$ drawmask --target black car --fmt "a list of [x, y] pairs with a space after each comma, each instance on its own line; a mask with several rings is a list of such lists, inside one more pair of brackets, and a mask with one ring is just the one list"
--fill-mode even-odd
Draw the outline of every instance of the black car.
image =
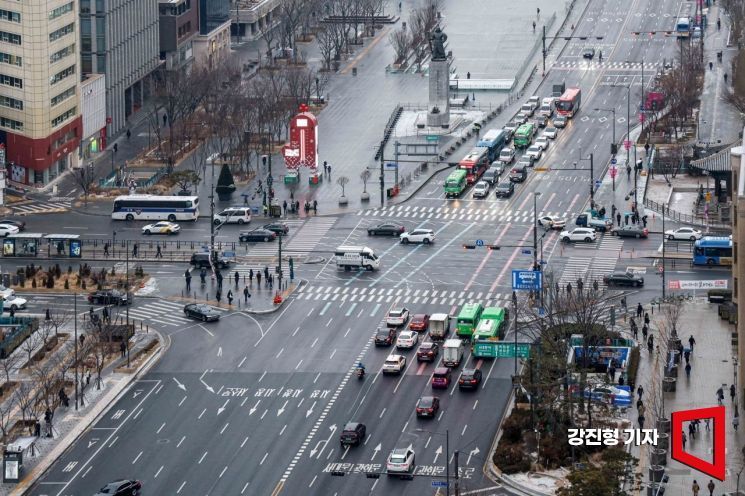
[[607, 285], [629, 286], [640, 287], [644, 285], [644, 279], [640, 276], [631, 271], [617, 271], [603, 277], [604, 281]]
[[439, 344], [432, 342], [423, 342], [417, 352], [417, 361], [420, 362], [424, 361], [433, 362], [435, 361], [439, 353]]
[[220, 314], [215, 309], [208, 305], [204, 304], [193, 303], [191, 304], [187, 304], [183, 309], [186, 316], [205, 322], [212, 321], [218, 321], [220, 318]]
[[586, 59], [592, 60], [594, 58], [595, 54], [595, 49], [593, 48], [588, 48], [583, 51], [582, 57]]
[[458, 381], [459, 389], [477, 389], [481, 383], [482, 379], [482, 374], [481, 370], [477, 369], [464, 369]]
[[395, 341], [396, 337], [396, 330], [393, 328], [379, 328], [375, 336], [374, 341], [376, 346], [390, 346]]
[[340, 435], [340, 442], [342, 447], [349, 445], [358, 446], [363, 442], [366, 436], [366, 428], [365, 424], [354, 422], [348, 422]]
[[616, 236], [623, 237], [644, 238], [648, 238], [648, 229], [640, 226], [634, 225], [624, 226], [615, 228], [610, 231], [610, 234]]
[[11, 225], [17, 227], [20, 231], [24, 231], [26, 226], [25, 222], [19, 220], [7, 219], [2, 219], [1, 221], [0, 219], [0, 224]]
[[537, 127], [541, 128], [545, 128], [547, 126], [548, 122], [548, 117], [544, 115], [537, 115], [535, 116], [534, 116], [533, 120], [537, 126]]
[[499, 183], [495, 189], [495, 193], [496, 197], [501, 198], [507, 198], [511, 197], [514, 192], [514, 182], [510, 181]]
[[127, 293], [114, 289], [105, 289], [93, 292], [88, 295], [88, 301], [93, 304], [108, 305], [124, 305], [131, 304], [133, 297], [132, 293]]
[[367, 231], [368, 235], [373, 236], [381, 235], [394, 236], [398, 237], [402, 233], [406, 230], [404, 226], [400, 224], [396, 223], [384, 223], [373, 227], [368, 228]]
[[243, 231], [239, 233], [239, 242], [267, 242], [276, 240], [277, 234], [269, 229], [259, 228], [249, 231]]
[[439, 411], [440, 403], [439, 398], [435, 396], [422, 396], [418, 401], [416, 407], [416, 411], [417, 417], [429, 417], [434, 418]]
[[[211, 268], [209, 253], [205, 252], [199, 252], [197, 253], [193, 253], [190, 260], [190, 264], [195, 266], [197, 268]], [[226, 259], [222, 258], [218, 256], [218, 258], [215, 263], [218, 268], [228, 268], [230, 265], [230, 261]]]
[[271, 231], [280, 236], [287, 235], [289, 232], [289, 227], [287, 224], [280, 222], [277, 222], [264, 225], [263, 228], [264, 229]]
[[137, 480], [117, 480], [109, 483], [98, 491], [95, 496], [135, 496], [141, 494], [142, 483]]

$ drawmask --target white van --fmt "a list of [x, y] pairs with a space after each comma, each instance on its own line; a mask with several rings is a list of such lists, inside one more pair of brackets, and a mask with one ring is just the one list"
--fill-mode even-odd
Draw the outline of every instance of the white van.
[[376, 255], [372, 248], [360, 246], [338, 246], [335, 251], [335, 261], [338, 268], [343, 268], [348, 271], [353, 267], [364, 268], [371, 271], [379, 268], [380, 264], [380, 260]]
[[213, 221], [216, 226], [224, 223], [244, 225], [251, 222], [251, 211], [249, 207], [230, 207], [216, 214]]
[[555, 99], [551, 97], [543, 98], [539, 112], [541, 116], [542, 115], [549, 118], [553, 115], [554, 111], [555, 104], [554, 103]]

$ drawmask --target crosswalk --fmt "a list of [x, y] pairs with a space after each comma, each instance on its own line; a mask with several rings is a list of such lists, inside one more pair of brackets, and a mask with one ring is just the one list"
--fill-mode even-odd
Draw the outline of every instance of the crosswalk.
[[[533, 209], [523, 210], [507, 210], [506, 205], [495, 204], [485, 208], [471, 208], [465, 207], [457, 208], [444, 206], [432, 207], [417, 205], [398, 204], [381, 208], [363, 210], [357, 212], [357, 216], [374, 217], [382, 217], [407, 218], [423, 220], [462, 221], [472, 222], [477, 221], [490, 222], [494, 221], [532, 224], [534, 217]], [[549, 215], [562, 217], [568, 212], [548, 211], [550, 212], [540, 211], [538, 217]]]
[[184, 304], [165, 300], [157, 300], [138, 307], [129, 309], [130, 316], [148, 323], [152, 322], [163, 326], [176, 327], [194, 323], [194, 320], [189, 319], [184, 315], [183, 310]]
[[[297, 219], [284, 221], [290, 228], [290, 236], [284, 239], [282, 248], [283, 258], [286, 256], [307, 256], [315, 249], [318, 244], [327, 234], [330, 229], [337, 222], [337, 217], [313, 217], [309, 219]], [[272, 258], [278, 256], [278, 246], [276, 241], [271, 243], [257, 243], [250, 245], [246, 256], [258, 258]]]
[[[247, 257], [266, 258], [270, 258], [278, 256], [278, 241], [265, 243], [262, 242], [250, 243], [247, 251]], [[283, 256], [288, 246], [287, 240], [290, 239], [290, 240], [299, 235], [306, 221], [305, 219], [290, 219], [282, 221], [290, 227], [289, 236], [283, 238]]]
[[580, 277], [583, 281], [590, 283], [597, 280], [600, 286], [604, 287], [603, 277], [611, 273], [615, 270], [618, 259], [623, 246], [623, 240], [613, 236], [606, 235], [601, 238], [599, 243], [576, 244], [575, 247], [584, 250], [593, 250], [593, 255], [570, 257], [563, 271], [559, 281], [560, 287], [565, 287], [567, 283], [575, 284]]
[[72, 203], [69, 199], [64, 201], [46, 202], [36, 202], [20, 205], [10, 205], [14, 212], [14, 214], [21, 215], [21, 216], [34, 214], [57, 213], [66, 212], [71, 208]]
[[[560, 60], [555, 63], [553, 67], [566, 68], [576, 68], [580, 67], [585, 68], [591, 68], [607, 70], [642, 70], [642, 62], [635, 62], [613, 61], [614, 62], [605, 61], [601, 63], [597, 62], [592, 62], [588, 60], [578, 58], [574, 60]], [[662, 62], [656, 63], [645, 61], [643, 65], [645, 71], [649, 71], [652, 75], [658, 68], [662, 68]]]

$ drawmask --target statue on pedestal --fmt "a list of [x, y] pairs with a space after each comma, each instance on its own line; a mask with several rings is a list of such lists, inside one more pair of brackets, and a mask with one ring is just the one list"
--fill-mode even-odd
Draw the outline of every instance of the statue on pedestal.
[[442, 61], [447, 59], [447, 56], [445, 52], [444, 44], [447, 39], [447, 35], [443, 32], [439, 26], [433, 31], [430, 37], [429, 41], [431, 53], [431, 60], [436, 61]]

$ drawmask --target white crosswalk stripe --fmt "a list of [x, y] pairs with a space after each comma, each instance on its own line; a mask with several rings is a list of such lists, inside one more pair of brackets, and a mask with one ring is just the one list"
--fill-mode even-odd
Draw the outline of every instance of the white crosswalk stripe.
[[[469, 221], [477, 221], [492, 222], [496, 221], [532, 224], [534, 214], [532, 209], [517, 211], [505, 211], [504, 205], [498, 204], [484, 208], [474, 208], [464, 207], [460, 208], [415, 206], [398, 204], [388, 207], [358, 211], [357, 216], [385, 218], [409, 218], [422, 220]], [[549, 215], [561, 217], [567, 215], [567, 212], [546, 211], [539, 211], [538, 217]]]
[[605, 286], [603, 280], [603, 276], [607, 275], [614, 271], [617, 263], [617, 258], [612, 258], [600, 256], [593, 258], [586, 279], [587, 283], [591, 283], [596, 280], [597, 280], [600, 286]]
[[578, 278], [584, 279], [587, 272], [592, 261], [592, 259], [587, 257], [570, 257], [562, 273], [562, 275], [559, 281], [560, 287], [565, 287], [567, 283], [571, 283], [574, 286]]
[[623, 239], [616, 237], [617, 236], [604, 235], [598, 247], [599, 250], [610, 250], [620, 252], [623, 246]]
[[10, 205], [16, 214], [31, 214], [50, 213], [59, 212], [71, 209], [71, 201], [61, 201], [59, 202], [37, 202], [21, 205]]
[[[340, 304], [348, 303], [354, 305], [365, 303], [394, 303], [404, 305], [417, 305], [460, 306], [470, 301], [478, 302], [485, 306], [502, 306], [508, 303], [511, 293], [505, 292], [470, 292], [466, 295], [456, 291], [399, 289], [389, 288], [359, 288], [328, 286], [305, 286], [297, 295], [298, 299], [314, 301], [334, 301]], [[416, 309], [411, 309], [413, 313]]]
[[[263, 258], [276, 257], [278, 254], [278, 241], [263, 243], [265, 242], [250, 243], [245, 254], [250, 257], [259, 257]], [[288, 239], [290, 241], [299, 235], [307, 221], [304, 219], [293, 219], [291, 220], [283, 220], [282, 222], [288, 225], [290, 229], [288, 236], [283, 239], [283, 254], [284, 256], [288, 243]]]
[[[183, 313], [183, 308], [185, 304], [163, 300], [156, 300], [129, 310], [130, 317], [141, 320], [146, 323], [153, 323], [173, 327], [177, 327], [187, 325], [194, 322], [194, 321], [185, 317]], [[215, 310], [221, 311], [219, 308]]]
[[303, 253], [307, 254], [315, 249], [320, 240], [324, 238], [332, 227], [337, 222], [337, 217], [313, 217], [305, 223], [305, 224], [289, 242], [287, 247], [288, 253], [293, 252]]

